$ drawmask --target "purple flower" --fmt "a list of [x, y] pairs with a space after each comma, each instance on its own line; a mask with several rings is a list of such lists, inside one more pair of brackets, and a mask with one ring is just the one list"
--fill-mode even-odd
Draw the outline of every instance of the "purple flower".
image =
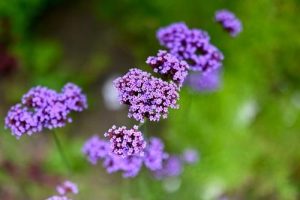
[[168, 158], [168, 154], [164, 152], [164, 145], [160, 139], [158, 138], [152, 137], [154, 138], [150, 138], [149, 143], [148, 141], [147, 147], [145, 151], [144, 163], [147, 168], [153, 171], [161, 169], [163, 165], [163, 161]]
[[226, 31], [233, 37], [237, 36], [242, 30], [242, 24], [240, 20], [231, 12], [227, 10], [223, 9], [225, 10], [220, 10], [215, 13], [215, 21], [221, 24]]
[[14, 135], [18, 138], [24, 134], [32, 135], [32, 133], [39, 132], [44, 128], [52, 129], [53, 128], [62, 127], [73, 120], [68, 116], [71, 111], [81, 111], [87, 108], [86, 100], [86, 96], [81, 93], [81, 89], [77, 86], [73, 84], [69, 83], [64, 86], [62, 94], [55, 91], [44, 87], [38, 86], [33, 88], [23, 95], [21, 103], [14, 106], [10, 109], [5, 120], [6, 129], [7, 128], [11, 129], [13, 135]]
[[112, 153], [123, 157], [135, 155], [139, 156], [143, 156], [144, 154], [144, 150], [146, 146], [146, 142], [144, 140], [142, 133], [138, 130], [138, 126], [134, 126], [132, 129], [128, 129], [124, 126], [117, 128], [116, 126], [112, 126], [112, 128], [107, 131], [104, 135], [104, 136], [109, 138], [110, 140]]
[[69, 193], [77, 194], [78, 192], [78, 188], [76, 184], [70, 181], [66, 181], [56, 187], [57, 192], [61, 195], [65, 195]]
[[171, 156], [170, 156], [164, 161], [163, 166], [161, 169], [154, 171], [154, 176], [159, 179], [165, 178], [167, 177], [171, 177], [178, 176], [182, 173], [183, 169], [182, 162], [180, 158], [177, 156], [173, 155]]
[[59, 196], [56, 195], [52, 196], [46, 199], [47, 200], [72, 200], [68, 198], [69, 197], [63, 196]]
[[138, 174], [141, 169], [143, 161], [142, 157], [136, 156], [128, 156], [124, 158], [116, 155], [114, 154], [108, 154], [106, 158], [104, 160], [103, 165], [106, 169], [108, 173], [113, 173], [119, 171], [123, 172], [123, 174], [122, 174], [124, 178], [129, 178], [134, 177]]
[[36, 117], [35, 118], [34, 113], [30, 112], [26, 107], [22, 107], [22, 105], [21, 104], [17, 104], [10, 109], [5, 119], [5, 124], [7, 129], [8, 127], [12, 132], [12, 134], [18, 138], [20, 138], [23, 134], [27, 134], [30, 135], [35, 132], [41, 131], [42, 127], [40, 123]]
[[193, 164], [197, 163], [199, 159], [199, 155], [197, 151], [194, 149], [187, 149], [183, 152], [182, 156], [182, 160], [187, 163], [189, 164]]
[[222, 65], [223, 55], [215, 46], [210, 43], [210, 38], [206, 32], [199, 29], [189, 29], [184, 23], [180, 22], [181, 23], [175, 23], [163, 28], [160, 28], [157, 33], [157, 37], [160, 42], [160, 44], [168, 49], [170, 53], [177, 57], [180, 60], [185, 60], [189, 65], [191, 70], [195, 71], [199, 71], [204, 73], [220, 68]]
[[107, 154], [109, 153], [110, 147], [109, 142], [101, 139], [96, 135], [86, 141], [82, 149], [82, 151], [87, 157], [90, 162], [95, 165], [96, 163], [97, 165], [98, 160], [106, 158]]
[[135, 68], [129, 70], [129, 72], [122, 77], [117, 78], [114, 82], [115, 87], [119, 90], [119, 98], [120, 102], [129, 106], [129, 112], [128, 117], [136, 119], [137, 121], [144, 122], [144, 118], [147, 118], [151, 121], [159, 121], [161, 117], [163, 118], [167, 118], [169, 108], [178, 109], [177, 101], [179, 97], [178, 88], [175, 83], [169, 83], [160, 79], [151, 76], [151, 74]]
[[87, 108], [87, 101], [86, 97], [82, 92], [81, 88], [80, 88], [76, 85], [72, 83], [68, 83], [63, 87], [62, 92], [64, 104], [68, 107], [67, 108], [71, 110], [71, 111], [75, 111], [80, 112]]
[[191, 72], [187, 78], [186, 84], [187, 83], [192, 88], [197, 91], [213, 91], [218, 89], [220, 85], [220, 70], [214, 70], [209, 73], [203, 74], [198, 72], [192, 73]]
[[188, 70], [189, 68], [188, 64], [184, 61], [179, 60], [174, 56], [166, 51], [162, 50], [160, 50], [157, 54], [156, 56], [150, 56], [146, 61], [147, 64], [152, 67], [155, 73], [159, 73], [160, 74], [166, 79], [170, 79], [172, 80], [180, 86], [181, 86], [184, 80], [188, 74]]

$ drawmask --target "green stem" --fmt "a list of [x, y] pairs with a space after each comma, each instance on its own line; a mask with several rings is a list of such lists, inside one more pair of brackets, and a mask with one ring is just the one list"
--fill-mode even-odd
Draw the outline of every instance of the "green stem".
[[57, 135], [55, 131], [54, 131], [52, 135], [58, 150], [61, 158], [65, 165], [69, 172], [70, 170], [71, 172], [71, 168], [69, 163], [63, 151], [61, 144]]

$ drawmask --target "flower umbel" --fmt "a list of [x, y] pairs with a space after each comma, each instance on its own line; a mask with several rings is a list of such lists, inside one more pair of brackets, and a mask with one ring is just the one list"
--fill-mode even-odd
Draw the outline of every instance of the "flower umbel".
[[79, 87], [71, 83], [67, 83], [62, 90], [62, 93], [57, 93], [57, 92], [46, 87], [37, 86], [31, 89], [25, 94], [24, 94], [20, 103], [12, 107], [9, 111], [6, 117], [5, 122], [6, 128], [11, 129], [13, 135], [14, 135], [18, 138], [25, 134], [31, 135], [33, 133], [42, 131], [43, 128], [51, 129], [64, 126], [73, 120], [68, 116], [73, 110], [79, 112], [87, 108], [86, 97], [81, 91]]
[[117, 128], [116, 126], [112, 126], [112, 128], [107, 131], [104, 135], [104, 136], [109, 138], [111, 146], [111, 152], [115, 154], [124, 157], [135, 155], [138, 156], [144, 156], [144, 150], [146, 146], [146, 142], [144, 140], [142, 133], [138, 130], [138, 126], [134, 126], [132, 129], [128, 129], [124, 126]]
[[137, 121], [144, 122], [144, 118], [147, 118], [151, 121], [159, 121], [161, 117], [163, 118], [167, 118], [169, 108], [178, 109], [177, 101], [179, 97], [178, 88], [175, 83], [169, 83], [160, 79], [153, 77], [151, 74], [135, 68], [133, 68], [127, 73], [122, 77], [117, 78], [114, 82], [115, 86], [119, 92], [119, 98], [120, 102], [129, 106], [129, 112], [128, 117], [136, 119]]
[[172, 80], [180, 86], [181, 86], [188, 73], [189, 66], [188, 65], [185, 61], [179, 60], [174, 56], [166, 51], [162, 50], [160, 50], [157, 54], [156, 56], [151, 56], [147, 58], [146, 63], [153, 68], [154, 72], [159, 74], [163, 76], [163, 78]]
[[161, 45], [167, 48], [169, 52], [181, 60], [185, 60], [189, 65], [191, 70], [195, 71], [199, 71], [204, 73], [220, 68], [222, 65], [223, 55], [215, 46], [210, 43], [210, 38], [207, 32], [203, 31], [199, 29], [189, 29], [185, 23], [180, 22], [172, 24], [166, 27], [160, 28], [157, 33], [157, 37]]
[[220, 10], [216, 12], [215, 17], [215, 21], [221, 24], [226, 31], [230, 33], [229, 34], [233, 37], [236, 37], [242, 30], [242, 24], [240, 20], [231, 12], [225, 9], [224, 10]]

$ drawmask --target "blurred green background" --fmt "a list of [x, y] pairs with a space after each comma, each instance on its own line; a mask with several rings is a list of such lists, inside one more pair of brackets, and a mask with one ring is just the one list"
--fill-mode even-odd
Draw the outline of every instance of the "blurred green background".
[[[89, 110], [74, 116], [74, 122], [59, 130], [59, 136], [75, 171], [72, 174], [68, 173], [60, 158], [49, 132], [23, 137], [18, 141], [7, 130], [1, 129], [0, 150], [0, 200], [37, 200], [44, 199], [55, 193], [55, 185], [62, 180], [69, 179], [79, 184], [80, 192], [74, 199], [82, 200], [105, 199], [114, 200], [207, 199], [278, 199], [287, 200], [300, 199], [300, 57], [300, 0], [213, 0], [154, 0], [150, 1], [142, 0], [72, 0], [0, 0], [0, 40], [2, 59], [9, 58], [11, 65], [0, 63], [0, 126], [4, 128], [4, 118], [10, 106], [18, 102], [23, 94], [36, 85], [42, 85], [57, 89], [61, 88], [66, 82], [73, 82], [81, 86], [88, 95]], [[155, 180], [144, 170], [137, 178], [126, 180], [122, 179], [119, 173], [108, 175], [101, 165], [91, 166], [81, 154], [81, 146], [89, 136], [95, 133], [102, 135], [112, 124], [125, 125], [134, 124], [133, 120], [127, 119], [127, 109], [112, 110], [107, 107], [103, 98], [102, 87], [109, 77], [125, 73], [129, 68], [136, 67], [149, 70], [144, 62], [147, 56], [155, 54], [160, 47], [155, 35], [157, 28], [179, 21], [185, 21], [189, 27], [200, 28], [209, 32], [213, 42], [225, 55], [222, 86], [219, 91], [208, 93], [195, 93], [186, 88], [181, 91], [180, 109], [171, 112], [168, 119], [162, 122], [150, 124], [149, 134], [163, 137], [168, 152], [181, 153], [185, 148], [194, 147], [201, 153], [201, 160], [197, 165], [185, 167], [183, 174], [178, 178], [162, 181]], [[214, 11], [225, 7], [234, 12], [243, 21], [244, 31], [234, 40], [213, 21]]]

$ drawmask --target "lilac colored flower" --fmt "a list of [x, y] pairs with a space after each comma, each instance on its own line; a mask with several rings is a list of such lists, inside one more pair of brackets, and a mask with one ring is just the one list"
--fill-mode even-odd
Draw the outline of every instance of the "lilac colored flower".
[[160, 79], [151, 76], [151, 74], [135, 68], [129, 70], [129, 72], [122, 77], [117, 78], [114, 82], [115, 87], [119, 90], [119, 98], [120, 102], [129, 106], [129, 112], [128, 117], [136, 119], [137, 121], [144, 122], [144, 118], [147, 118], [151, 121], [159, 121], [161, 117], [163, 118], [167, 118], [169, 108], [178, 109], [177, 101], [179, 97], [178, 88], [175, 83], [169, 83]]
[[108, 155], [104, 160], [103, 165], [106, 169], [108, 173], [113, 173], [119, 171], [121, 171], [124, 178], [128, 178], [135, 177], [139, 172], [142, 166], [143, 161], [142, 157], [136, 156], [128, 156], [124, 158], [116, 155], [114, 154], [108, 154]]
[[56, 187], [57, 192], [61, 195], [65, 195], [69, 193], [77, 194], [78, 192], [78, 188], [76, 184], [70, 181], [66, 181]]
[[22, 107], [22, 105], [21, 104], [17, 104], [10, 109], [5, 119], [5, 124], [7, 129], [8, 127], [12, 132], [12, 134], [18, 138], [25, 134], [31, 135], [31, 134], [36, 132], [41, 131], [42, 128], [41, 125], [37, 119], [32, 112], [29, 111], [26, 107]]
[[155, 73], [159, 73], [160, 74], [166, 79], [170, 79], [181, 86], [184, 80], [188, 74], [188, 70], [189, 68], [188, 64], [184, 61], [179, 60], [174, 56], [166, 51], [162, 50], [160, 50], [157, 54], [156, 56], [150, 56], [146, 61], [147, 64], [152, 67]]
[[213, 91], [218, 89], [220, 85], [220, 70], [214, 70], [209, 73], [203, 74], [198, 72], [192, 73], [191, 72], [187, 78], [186, 84], [187, 83], [192, 88], [197, 91]]
[[227, 32], [233, 37], [237, 36], [242, 30], [242, 24], [240, 20], [234, 15], [235, 14], [229, 11], [224, 9], [225, 10], [220, 10], [215, 13], [215, 18], [216, 22], [220, 23]]
[[75, 111], [80, 112], [87, 108], [87, 100], [85, 95], [83, 94], [82, 93], [81, 88], [80, 88], [76, 85], [72, 83], [68, 83], [63, 87], [62, 92], [63, 96], [65, 105], [72, 111]]
[[104, 135], [104, 136], [109, 138], [110, 140], [111, 147], [112, 153], [123, 157], [135, 155], [142, 156], [144, 155], [144, 150], [146, 146], [146, 142], [144, 140], [142, 133], [138, 130], [138, 126], [134, 126], [132, 129], [128, 129], [124, 126], [117, 128], [116, 126], [112, 126], [112, 128], [107, 131]]
[[175, 23], [163, 28], [160, 28], [157, 33], [157, 37], [161, 45], [167, 48], [169, 52], [181, 60], [185, 60], [189, 65], [191, 70], [195, 71], [199, 71], [204, 73], [220, 68], [222, 65], [223, 55], [215, 46], [210, 43], [210, 38], [206, 32], [199, 29], [189, 29], [185, 24], [186, 23], [180, 23]]
[[159, 179], [166, 178], [166, 177], [170, 177], [179, 176], [182, 172], [183, 168], [181, 159], [177, 156], [173, 155], [171, 157], [170, 155], [168, 159], [164, 161], [163, 166], [161, 169], [154, 171], [154, 176]]
[[58, 94], [56, 91], [46, 88], [48, 87], [36, 86], [38, 87], [34, 87], [27, 92], [22, 98], [22, 104], [27, 107], [36, 109], [40, 109], [44, 108], [48, 106], [52, 106], [58, 96]]
[[187, 149], [183, 152], [182, 156], [182, 160], [187, 163], [190, 164], [194, 164], [198, 162], [199, 160], [199, 156], [198, 152], [194, 149]]
[[63, 196], [58, 196], [54, 195], [56, 196], [52, 196], [46, 199], [47, 200], [72, 200], [68, 198], [69, 197]]
[[62, 127], [73, 120], [68, 116], [71, 111], [81, 111], [87, 107], [85, 95], [81, 93], [81, 89], [77, 86], [73, 84], [69, 83], [64, 86], [62, 94], [55, 91], [44, 87], [38, 86], [33, 88], [23, 95], [21, 103], [16, 105], [11, 108], [6, 117], [5, 122], [6, 128], [10, 128], [13, 134], [18, 138], [22, 135], [26, 133], [29, 135], [35, 132], [40, 132], [43, 128], [54, 129], [52, 128]]
[[104, 159], [107, 155], [110, 149], [109, 142], [104, 140], [102, 140], [98, 137], [100, 136], [95, 135], [86, 141], [82, 149], [82, 151], [87, 157], [90, 162], [95, 165], [98, 161], [100, 159]]
[[168, 158], [168, 154], [164, 152], [164, 145], [160, 139], [158, 138], [152, 137], [154, 138], [150, 138], [147, 147], [145, 151], [144, 163], [147, 168], [153, 171], [161, 169], [163, 165], [163, 161]]

